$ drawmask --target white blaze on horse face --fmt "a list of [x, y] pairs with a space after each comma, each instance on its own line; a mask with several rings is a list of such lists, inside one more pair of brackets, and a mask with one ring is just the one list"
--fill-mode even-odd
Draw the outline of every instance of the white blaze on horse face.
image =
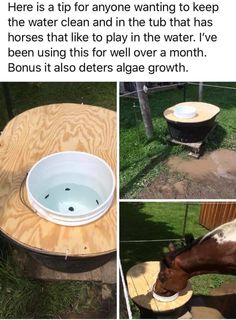
[[201, 241], [201, 242], [205, 239], [210, 237], [210, 236], [216, 240], [218, 244], [222, 244], [226, 242], [236, 242], [236, 219], [232, 221], [224, 224], [218, 227], [207, 234], [205, 235]]

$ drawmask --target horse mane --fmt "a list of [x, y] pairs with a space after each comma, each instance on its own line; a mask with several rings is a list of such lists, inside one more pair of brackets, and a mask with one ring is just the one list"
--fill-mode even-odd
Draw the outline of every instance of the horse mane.
[[192, 241], [191, 243], [187, 244], [184, 246], [175, 250], [175, 251], [168, 253], [168, 256], [172, 259], [173, 259], [180, 254], [188, 250], [190, 250], [190, 249], [201, 241], [202, 237], [198, 238]]
[[182, 247], [174, 251], [169, 253], [168, 256], [172, 259], [173, 259], [180, 254], [186, 251], [191, 249], [194, 246], [202, 243], [208, 239], [214, 237], [212, 236], [217, 235], [220, 237], [224, 237], [224, 235], [231, 231], [234, 230], [236, 230], [236, 219], [233, 220], [222, 225], [221, 225], [209, 232], [207, 234], [196, 239]]

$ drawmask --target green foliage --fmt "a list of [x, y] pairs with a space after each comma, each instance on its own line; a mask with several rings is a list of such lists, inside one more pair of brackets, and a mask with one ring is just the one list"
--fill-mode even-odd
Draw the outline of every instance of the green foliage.
[[69, 311], [75, 306], [75, 312], [80, 312], [85, 310], [98, 309], [101, 305], [100, 295], [93, 296], [94, 290], [99, 291], [100, 289], [99, 285], [94, 283], [74, 281], [56, 281], [56, 282], [32, 280], [22, 275], [20, 271], [9, 255], [7, 259], [0, 261], [0, 318], [59, 318]]
[[[120, 240], [131, 240], [174, 239], [180, 239], [183, 234], [183, 225], [186, 205], [183, 203], [155, 203], [150, 202], [146, 203], [120, 203]], [[130, 267], [139, 262], [157, 260], [162, 258], [164, 253], [166, 252], [169, 241], [164, 242], [121, 243], [120, 247], [122, 263], [125, 272], [130, 268]], [[205, 229], [199, 225], [198, 221], [200, 206], [197, 204], [189, 204], [186, 233], [192, 233], [195, 237], [199, 237], [205, 233]], [[176, 244], [181, 244], [178, 240]]]
[[210, 275], [203, 275], [194, 277], [189, 281], [191, 282], [194, 293], [195, 294], [199, 294], [208, 295], [210, 290], [216, 288], [220, 287], [225, 281], [231, 281], [236, 280], [236, 277], [232, 275], [217, 275], [214, 274]]
[[12, 248], [6, 240], [0, 238], [0, 318], [21, 318], [25, 319], [30, 318], [67, 318], [71, 312], [79, 318], [81, 314], [89, 317], [92, 313], [93, 317], [97, 317], [98, 313], [102, 317], [106, 316], [110, 311], [110, 307], [103, 305], [101, 294], [101, 284], [99, 283], [81, 281], [43, 281], [30, 279], [23, 275], [21, 270], [12, 254]]
[[[167, 170], [166, 162], [171, 155], [177, 155], [185, 156], [186, 152], [183, 147], [170, 144], [165, 140], [168, 133], [167, 125], [163, 115], [164, 110], [173, 105], [183, 101], [183, 90], [179, 89], [173, 89], [149, 94], [149, 102], [151, 110], [154, 128], [154, 137], [151, 141], [147, 141], [144, 131], [141, 115], [137, 98], [120, 98], [120, 186], [122, 198], [134, 198], [141, 189], [146, 186], [158, 175], [165, 170]], [[207, 145], [207, 151], [221, 148], [236, 149], [236, 125], [235, 121], [236, 115], [236, 90], [232, 90], [204, 87], [204, 102], [211, 103], [219, 106], [221, 111], [217, 118], [218, 125], [209, 138]], [[197, 87], [193, 85], [188, 85], [187, 91], [186, 101], [197, 101]], [[234, 87], [236, 88], [236, 83], [219, 83], [219, 85]], [[132, 107], [135, 102], [136, 108]]]
[[[14, 114], [18, 114], [28, 109], [38, 106], [57, 103], [82, 103], [92, 105], [101, 106], [109, 109], [116, 110], [116, 83], [108, 82], [110, 83], [102, 82], [73, 82], [75, 83], [67, 82], [43, 82], [39, 83], [27, 82], [29, 83], [22, 82], [18, 83], [10, 83], [9, 85], [13, 107]], [[2, 86], [0, 86], [0, 127], [2, 130], [8, 120]]]

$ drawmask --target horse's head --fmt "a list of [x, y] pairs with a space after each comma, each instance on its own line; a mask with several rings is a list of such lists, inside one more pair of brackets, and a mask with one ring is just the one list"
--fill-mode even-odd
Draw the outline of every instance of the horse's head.
[[183, 270], [181, 268], [179, 264], [179, 260], [178, 255], [174, 255], [176, 250], [173, 244], [169, 244], [169, 253], [161, 260], [160, 265], [160, 271], [158, 277], [154, 286], [154, 292], [160, 295], [165, 296], [170, 296], [184, 289], [187, 285], [188, 278], [188, 274]]

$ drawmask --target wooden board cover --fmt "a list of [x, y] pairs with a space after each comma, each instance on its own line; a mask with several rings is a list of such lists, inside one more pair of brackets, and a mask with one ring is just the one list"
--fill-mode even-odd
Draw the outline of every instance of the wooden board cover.
[[153, 298], [151, 290], [156, 280], [158, 273], [160, 269], [160, 261], [150, 261], [135, 265], [128, 271], [126, 276], [129, 294], [130, 298], [139, 306], [150, 310], [154, 312], [165, 312], [173, 310], [182, 306], [188, 302], [192, 295], [192, 291], [189, 283], [188, 286], [183, 292], [182, 291], [176, 300], [169, 302], [161, 302]]
[[[196, 123], [205, 121], [209, 120], [215, 116], [220, 112], [220, 108], [212, 104], [205, 103], [201, 102], [183, 102], [169, 108], [164, 111], [164, 117], [168, 120], [169, 120], [182, 123]], [[185, 118], [179, 118], [174, 115], [175, 108], [179, 106], [190, 106], [196, 108], [197, 114], [195, 117], [187, 119]]]
[[76, 227], [68, 227], [55, 224], [41, 218], [22, 204], [19, 197], [19, 188], [26, 174], [35, 162], [45, 156], [56, 152], [67, 151], [82, 151], [91, 153], [104, 159], [112, 168], [116, 175], [116, 113], [112, 111], [99, 107], [75, 104], [55, 104], [31, 109], [13, 118], [6, 126], [1, 136], [0, 153], [0, 229], [4, 234], [23, 246], [36, 251], [69, 256], [90, 256], [103, 254], [115, 251], [116, 247], [116, 199], [109, 211], [100, 219], [87, 225]]

